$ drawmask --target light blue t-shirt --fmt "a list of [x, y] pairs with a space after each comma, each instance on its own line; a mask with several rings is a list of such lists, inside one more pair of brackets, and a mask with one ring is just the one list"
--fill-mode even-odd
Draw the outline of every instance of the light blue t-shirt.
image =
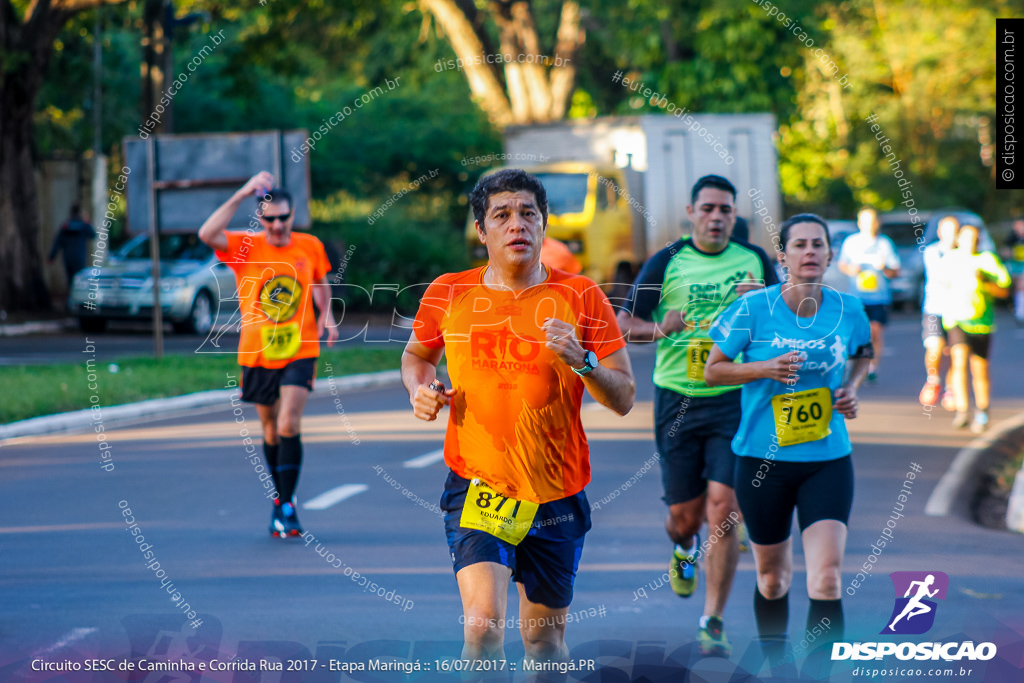
[[[823, 388], [828, 390], [827, 410], [831, 410], [835, 390], [843, 384], [847, 358], [870, 342], [870, 327], [863, 305], [856, 296], [837, 292], [827, 287], [822, 287], [822, 303], [814, 317], [798, 317], [783, 300], [781, 284], [747, 293], [735, 302], [714, 322], [710, 332], [711, 338], [727, 357], [735, 358], [742, 352], [744, 362], [765, 361], [795, 350], [806, 353], [807, 357], [797, 374], [798, 380], [792, 387], [771, 379], [759, 379], [741, 386], [742, 418], [731, 448], [737, 455], [774, 460], [804, 462], [838, 459], [849, 454], [852, 449], [844, 417], [834, 410], [826, 428], [822, 406], [793, 400], [803, 392]], [[819, 417], [822, 431], [831, 431], [822, 438], [792, 445], [780, 445], [780, 441], [791, 441], [799, 430], [812, 422]], [[789, 409], [792, 428], [778, 429], [778, 411]]]

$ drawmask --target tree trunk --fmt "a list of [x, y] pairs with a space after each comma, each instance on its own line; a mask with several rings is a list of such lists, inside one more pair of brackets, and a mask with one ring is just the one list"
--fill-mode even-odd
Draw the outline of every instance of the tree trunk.
[[421, 0], [422, 4], [432, 14], [447, 37], [456, 55], [463, 63], [463, 70], [475, 100], [495, 126], [503, 127], [512, 122], [513, 117], [504, 89], [491, 65], [483, 60], [478, 64], [475, 60], [485, 54], [483, 44], [463, 10], [452, 0]]
[[37, 241], [40, 230], [40, 220], [32, 154], [32, 102], [25, 102], [25, 89], [17, 74], [5, 74], [0, 91], [0, 309], [7, 311], [50, 309], [51, 303], [42, 271], [42, 261]]
[[[500, 128], [512, 123], [524, 124], [554, 121], [565, 117], [575, 84], [576, 67], [575, 62], [584, 35], [580, 27], [580, 11], [577, 1], [565, 1], [562, 6], [554, 59], [543, 53], [530, 3], [526, 0], [490, 0], [488, 10], [498, 29], [504, 73], [504, 85], [496, 67], [485, 60], [488, 41], [475, 9], [464, 0], [420, 0], [424, 10], [431, 13], [446, 35], [457, 57], [463, 61], [465, 74], [475, 101], [479, 104], [494, 125]], [[545, 56], [551, 61], [542, 61]]]
[[0, 309], [7, 311], [29, 311], [50, 309], [51, 302], [42, 271], [42, 261], [38, 243], [40, 220], [33, 154], [33, 117], [36, 99], [53, 52], [53, 45], [62, 28], [75, 12], [102, 4], [100, 0], [32, 0], [24, 11], [23, 19], [19, 19], [18, 12], [9, 0], [0, 0]]
[[580, 24], [580, 11], [578, 3], [569, 1], [563, 4], [558, 31], [555, 55], [555, 64], [551, 72], [551, 120], [562, 120], [567, 112], [575, 86], [576, 66], [580, 48], [586, 39]]
[[33, 155], [33, 116], [36, 98], [51, 56], [53, 41], [70, 14], [56, 10], [30, 15], [23, 25], [19, 25], [12, 6], [5, 0], [0, 8], [0, 309], [7, 311], [48, 310], [52, 305], [42, 270], [42, 261], [38, 241], [40, 221]]
[[520, 64], [526, 86], [532, 120], [536, 122], [546, 122], [551, 120], [551, 91], [545, 66], [540, 61], [544, 55], [538, 37], [529, 2], [519, 0], [511, 5], [511, 15], [520, 53], [526, 57], [527, 61]]

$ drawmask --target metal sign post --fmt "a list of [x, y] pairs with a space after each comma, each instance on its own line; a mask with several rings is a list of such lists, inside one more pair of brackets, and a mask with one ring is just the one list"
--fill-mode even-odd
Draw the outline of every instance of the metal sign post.
[[156, 173], [157, 161], [156, 157], [157, 153], [156, 136], [152, 135], [147, 142], [148, 151], [147, 158], [147, 174], [149, 181], [149, 192], [150, 196], [149, 209], [150, 237], [152, 265], [153, 313], [154, 343], [154, 355], [157, 360], [161, 360], [163, 356], [163, 321], [160, 297], [160, 240], [159, 215], [157, 202]]

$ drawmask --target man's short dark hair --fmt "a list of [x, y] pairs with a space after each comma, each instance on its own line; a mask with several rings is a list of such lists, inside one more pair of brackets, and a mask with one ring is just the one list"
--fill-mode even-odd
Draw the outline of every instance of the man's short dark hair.
[[695, 206], [698, 195], [701, 190], [708, 187], [725, 191], [731, 194], [735, 202], [737, 192], [735, 188], [729, 180], [721, 176], [715, 175], [706, 175], [699, 179], [693, 187], [691, 194], [691, 205]]
[[533, 193], [545, 224], [548, 216], [548, 208], [546, 192], [540, 180], [520, 169], [504, 169], [497, 172], [483, 177], [479, 180], [469, 196], [470, 202], [476, 222], [483, 228], [489, 200], [491, 195], [503, 192], [513, 192], [524, 191]]
[[282, 188], [276, 187], [270, 190], [263, 196], [257, 196], [257, 201], [260, 215], [264, 207], [265, 202], [267, 205], [281, 201], [287, 201], [290, 212], [294, 209], [294, 205], [291, 193]]

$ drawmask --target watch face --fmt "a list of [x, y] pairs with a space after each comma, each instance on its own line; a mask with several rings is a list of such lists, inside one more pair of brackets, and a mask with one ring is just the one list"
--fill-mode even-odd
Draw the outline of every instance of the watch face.
[[585, 364], [591, 368], [595, 368], [599, 362], [595, 352], [591, 351], [588, 351], [585, 356]]

